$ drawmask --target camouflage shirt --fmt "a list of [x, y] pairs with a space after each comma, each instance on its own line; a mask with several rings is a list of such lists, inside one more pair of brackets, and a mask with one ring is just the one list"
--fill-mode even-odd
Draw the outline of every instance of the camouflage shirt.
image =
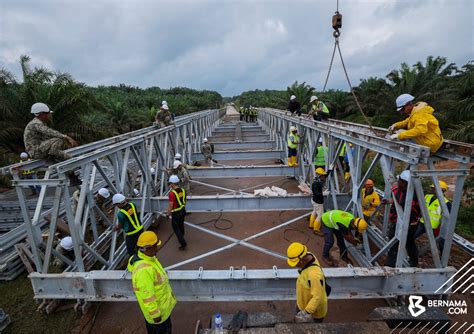
[[169, 111], [164, 111], [160, 110], [156, 115], [156, 122], [165, 124], [167, 126], [171, 124], [172, 123], [172, 119], [171, 114]]
[[207, 158], [212, 156], [212, 148], [210, 144], [208, 143], [204, 143], [206, 144], [202, 144], [201, 149], [201, 153], [205, 156], [203, 157]]
[[177, 175], [180, 180], [180, 186], [189, 183], [190, 179], [189, 173], [185, 167], [180, 167], [178, 168], [177, 169]]
[[49, 139], [56, 138], [61, 138], [65, 139], [67, 136], [51, 128], [46, 125], [39, 119], [36, 117], [29, 122], [25, 128], [24, 133], [24, 142], [26, 150], [30, 156], [35, 156], [35, 152], [37, 148], [43, 142]]

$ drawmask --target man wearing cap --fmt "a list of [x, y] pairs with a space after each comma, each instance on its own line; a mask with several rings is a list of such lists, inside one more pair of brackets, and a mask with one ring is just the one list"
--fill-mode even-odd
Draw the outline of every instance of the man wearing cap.
[[207, 138], [205, 138], [203, 139], [203, 143], [201, 146], [201, 152], [203, 155], [207, 164], [212, 168], [215, 161], [217, 164], [217, 161], [212, 158], [213, 148], [211, 144], [209, 143]]
[[34, 103], [31, 108], [31, 112], [36, 117], [28, 123], [24, 131], [24, 141], [26, 150], [32, 159], [51, 159], [57, 161], [63, 161], [69, 159], [71, 156], [63, 150], [69, 147], [77, 146], [77, 142], [70, 137], [48, 127], [45, 123], [50, 120], [53, 112], [45, 103]]
[[117, 216], [118, 224], [113, 227], [114, 231], [118, 231], [122, 228], [126, 235], [125, 239], [127, 251], [129, 255], [134, 255], [137, 241], [140, 235], [143, 231], [143, 226], [140, 221], [138, 212], [137, 212], [136, 207], [132, 202], [128, 202], [123, 194], [117, 193], [112, 198], [113, 205], [117, 207], [118, 211]]
[[317, 98], [319, 97], [313, 95], [310, 99], [310, 105], [308, 109], [308, 114], [307, 118], [308, 118], [312, 115], [314, 120], [317, 121], [327, 121], [329, 118], [329, 110], [325, 104], [321, 101]]
[[141, 310], [145, 319], [147, 334], [164, 333], [168, 334], [172, 333], [171, 313], [176, 304], [176, 298], [171, 288], [167, 274], [163, 267], [156, 257], [158, 250], [158, 246], [162, 244], [155, 233], [151, 231], [145, 231], [140, 236], [137, 242], [138, 252], [130, 257], [127, 268], [132, 274], [132, 286]]
[[[410, 170], [404, 170], [399, 176], [397, 184], [391, 188], [393, 199], [387, 200], [383, 200], [382, 203], [387, 203], [392, 204], [389, 213], [389, 229], [387, 235], [391, 240], [395, 235], [398, 217], [394, 201], [395, 199], [402, 209], [405, 207], [408, 183], [410, 179]], [[414, 237], [420, 217], [420, 209], [418, 200], [415, 192], [414, 191], [412, 202], [409, 222], [404, 222], [400, 220], [400, 223], [405, 224], [409, 224], [406, 242], [406, 250], [409, 257], [410, 266], [414, 267], [418, 267], [418, 249]], [[395, 267], [397, 258], [399, 242], [397, 241], [391, 248], [388, 253], [385, 266]]]
[[155, 124], [160, 128], [171, 125], [173, 122], [171, 113], [169, 112], [169, 108], [167, 104], [163, 104], [160, 108], [160, 109], [157, 113], [155, 119]]
[[297, 306], [298, 312], [295, 317], [295, 322], [322, 322], [327, 313], [328, 307], [328, 300], [326, 292], [326, 282], [324, 274], [315, 255], [309, 252], [306, 246], [298, 242], [294, 242], [287, 248], [287, 262], [290, 267], [299, 267], [296, 285]]
[[292, 167], [297, 166], [298, 166], [297, 157], [298, 146], [301, 142], [299, 137], [297, 128], [294, 126], [290, 126], [290, 127], [287, 140], [288, 152], [288, 166]]
[[370, 221], [370, 220], [376, 209], [381, 203], [379, 195], [374, 191], [374, 184], [373, 180], [369, 179], [365, 182], [365, 186], [362, 190], [361, 194], [362, 200], [362, 209], [365, 221]]
[[414, 97], [409, 94], [403, 94], [397, 97], [396, 102], [397, 111], [401, 112], [403, 116], [407, 117], [405, 120], [395, 123], [388, 128], [389, 132], [392, 133], [398, 129], [404, 129], [407, 131], [401, 131], [390, 136], [390, 139], [406, 140], [413, 139], [417, 144], [429, 147], [432, 153], [436, 152], [441, 147], [443, 140], [438, 120], [433, 115], [434, 109], [425, 102], [421, 102], [413, 103]]
[[347, 248], [345, 244], [344, 239], [354, 245], [360, 243], [359, 239], [353, 236], [352, 231], [354, 230], [360, 234], [364, 232], [368, 226], [366, 221], [362, 218], [355, 217], [351, 213], [340, 210], [331, 210], [323, 214], [321, 218], [322, 222], [322, 231], [324, 234], [325, 242], [323, 250], [323, 260], [327, 265], [334, 266], [338, 266], [337, 261], [332, 261], [329, 254], [334, 242], [334, 236], [336, 236], [337, 243], [339, 248], [340, 258], [350, 264], [351, 262], [347, 254]]
[[[425, 200], [428, 211], [430, 223], [435, 237], [439, 237], [438, 242], [439, 247], [441, 254], [444, 247], [444, 238], [440, 234], [441, 226], [443, 218], [443, 214], [441, 206], [435, 190], [434, 183], [431, 186], [432, 193], [425, 195]], [[446, 204], [448, 211], [448, 216], [451, 209], [451, 202], [445, 195], [445, 193], [448, 189], [448, 184], [444, 181], [440, 180], [439, 185], [443, 193], [444, 200]], [[426, 232], [425, 222], [422, 216], [418, 225], [414, 235], [415, 240]]]
[[[37, 178], [36, 171], [32, 170], [21, 170], [19, 175], [21, 179], [32, 179], [36, 180]], [[29, 187], [31, 190], [31, 194], [29, 195], [33, 196], [40, 192], [41, 188], [38, 184], [37, 186], [30, 185]], [[22, 152], [20, 155], [20, 163], [31, 161], [31, 160], [26, 152]]]
[[185, 190], [179, 187], [179, 183], [180, 181], [177, 175], [173, 175], [169, 177], [169, 182], [171, 190], [168, 195], [169, 199], [169, 202], [167, 210], [168, 217], [171, 217], [172, 227], [174, 232], [181, 246], [178, 248], [181, 250], [185, 250], [187, 243], [184, 237], [185, 231], [184, 227], [184, 223], [186, 212], [185, 208], [186, 202], [186, 198], [187, 194]]
[[289, 110], [290, 111], [292, 116], [296, 113], [299, 116], [301, 116], [301, 106], [299, 102], [297, 100], [295, 95], [291, 95], [289, 104], [288, 105], [287, 110]]
[[312, 193], [312, 197], [311, 201], [313, 206], [313, 210], [310, 218], [309, 227], [313, 229], [315, 234], [322, 236], [321, 227], [321, 218], [324, 213], [324, 196], [329, 196], [329, 191], [325, 190], [323, 191], [328, 173], [327, 174], [323, 168], [317, 168], [315, 172], [316, 174], [313, 182], [311, 187]]
[[[73, 247], [73, 242], [71, 236], [67, 236], [60, 240], [55, 249], [57, 252], [73, 262], [75, 259]], [[53, 262], [53, 266], [57, 267], [63, 270], [68, 266], [68, 264], [64, 262], [58, 257], [57, 256]]]

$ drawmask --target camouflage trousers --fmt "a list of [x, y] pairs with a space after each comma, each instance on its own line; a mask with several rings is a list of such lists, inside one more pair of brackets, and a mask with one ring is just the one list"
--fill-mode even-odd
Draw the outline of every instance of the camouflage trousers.
[[71, 158], [69, 154], [63, 151], [68, 147], [66, 140], [61, 138], [52, 138], [42, 142], [41, 144], [32, 150], [31, 154], [32, 158], [37, 159], [44, 159], [51, 158], [52, 160], [61, 161], [67, 160]]

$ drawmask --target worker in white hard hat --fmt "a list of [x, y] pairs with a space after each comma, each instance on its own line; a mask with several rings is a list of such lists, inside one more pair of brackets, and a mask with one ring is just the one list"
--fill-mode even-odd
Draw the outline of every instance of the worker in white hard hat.
[[297, 157], [298, 146], [301, 142], [298, 133], [297, 128], [294, 126], [290, 126], [290, 127], [287, 139], [288, 151], [288, 166], [292, 167], [297, 166], [298, 166]]
[[213, 160], [212, 154], [214, 153], [214, 149], [212, 144], [209, 143], [207, 138], [205, 138], [203, 139], [203, 143], [201, 146], [201, 152], [203, 155], [205, 159], [205, 162], [209, 165], [207, 166], [213, 167], [214, 163], [218, 163], [217, 162], [214, 158]]
[[97, 194], [94, 199], [95, 199], [95, 218], [96, 222], [102, 223], [105, 226], [107, 226], [106, 222], [108, 221], [108, 217], [107, 212], [109, 211], [106, 205], [107, 200], [111, 197], [109, 190], [106, 188], [100, 188], [97, 193]]
[[140, 235], [143, 231], [143, 226], [139, 218], [139, 214], [134, 203], [127, 201], [123, 194], [117, 193], [112, 198], [112, 203], [117, 207], [118, 211], [117, 216], [118, 224], [114, 226], [114, 231], [117, 231], [121, 229], [125, 232], [126, 236], [125, 239], [127, 251], [130, 256], [134, 254], [136, 249], [136, 244], [138, 239]]
[[[399, 175], [397, 184], [391, 188], [393, 198], [389, 200], [385, 199], [381, 202], [391, 204], [389, 215], [389, 229], [387, 234], [390, 240], [395, 236], [396, 228], [396, 223], [408, 224], [408, 232], [406, 242], [406, 250], [409, 257], [410, 266], [414, 267], [418, 267], [418, 250], [414, 236], [421, 216], [421, 212], [418, 199], [414, 191], [411, 207], [410, 217], [408, 222], [401, 221], [402, 217], [399, 222], [394, 199], [404, 209], [407, 193], [408, 184], [410, 181], [411, 176], [409, 170], [405, 170]], [[385, 264], [386, 266], [395, 267], [399, 246], [398, 241], [389, 250]]]
[[[27, 179], [36, 180], [37, 178], [36, 171], [32, 169], [24, 169], [20, 170], [19, 175], [21, 179]], [[31, 196], [35, 196], [36, 194], [40, 192], [41, 188], [39, 185], [35, 186], [34, 185], [30, 185], [29, 187], [31, 191]], [[22, 152], [20, 155], [20, 163], [27, 162], [31, 161], [31, 160], [26, 152]]]
[[[56, 246], [55, 248], [56, 252], [57, 252], [65, 257], [73, 263], [75, 259], [73, 247], [73, 241], [71, 237], [69, 236], [65, 236], [67, 237], [62, 238]], [[62, 270], [64, 270], [68, 265], [68, 263], [63, 261], [58, 257], [57, 256], [53, 262], [53, 266], [54, 266]]]
[[315, 121], [325, 121], [329, 119], [329, 114], [330, 114], [329, 110], [325, 104], [320, 100], [319, 100], [317, 96], [313, 95], [310, 99], [310, 105], [308, 108], [308, 114], [307, 118], [309, 118], [312, 116]]
[[167, 104], [163, 104], [160, 108], [160, 109], [157, 113], [155, 119], [155, 125], [157, 125], [159, 129], [160, 128], [171, 125], [173, 123], [173, 119], [168, 106]]
[[396, 102], [397, 111], [401, 112], [402, 116], [407, 117], [405, 120], [395, 123], [389, 127], [389, 132], [392, 133], [398, 129], [402, 129], [407, 130], [395, 133], [390, 136], [390, 139], [407, 140], [413, 139], [417, 144], [429, 147], [432, 153], [436, 152], [441, 146], [443, 142], [443, 138], [441, 132], [438, 121], [434, 115], [434, 109], [425, 102], [421, 102], [413, 103], [415, 97], [409, 94], [403, 94], [397, 97]]
[[299, 102], [297, 100], [295, 95], [291, 95], [289, 104], [288, 105], [287, 110], [289, 110], [290, 111], [292, 116], [296, 113], [297, 116], [301, 116], [301, 106]]
[[168, 216], [171, 220], [173, 230], [180, 244], [179, 250], [185, 250], [187, 243], [184, 238], [185, 232], [184, 225], [184, 221], [186, 213], [186, 209], [185, 208], [187, 195], [185, 189], [179, 187], [179, 183], [180, 181], [178, 175], [172, 175], [169, 179], [169, 185], [171, 190], [168, 196], [169, 200], [167, 211]]
[[182, 161], [182, 155], [180, 153], [176, 153], [174, 157], [175, 160]]

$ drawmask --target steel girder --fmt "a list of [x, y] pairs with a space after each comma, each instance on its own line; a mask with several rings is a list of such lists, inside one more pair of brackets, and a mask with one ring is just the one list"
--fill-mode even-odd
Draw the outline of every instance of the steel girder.
[[236, 166], [212, 167], [201, 167], [197, 168], [189, 167], [188, 172], [192, 178], [211, 178], [234, 177], [256, 177], [283, 176], [294, 177], [299, 171], [299, 169], [283, 165], [277, 166]]
[[[274, 150], [270, 151], [266, 150], [260, 150], [262, 151], [255, 150], [257, 151], [247, 151], [249, 152], [241, 151], [213, 152], [213, 158], [219, 161], [232, 160], [246, 160], [267, 159], [282, 159], [284, 156], [284, 152], [281, 150]], [[191, 157], [193, 161], [194, 160], [202, 160], [203, 158], [202, 153], [193, 153]]]

